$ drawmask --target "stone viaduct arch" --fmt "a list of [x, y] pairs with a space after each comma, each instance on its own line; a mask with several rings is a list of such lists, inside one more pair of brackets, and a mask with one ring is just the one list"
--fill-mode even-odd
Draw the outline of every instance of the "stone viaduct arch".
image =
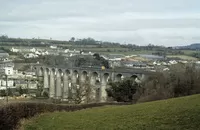
[[105, 102], [107, 99], [107, 94], [105, 89], [109, 87], [108, 85], [109, 81], [113, 81], [117, 82], [122, 80], [127, 77], [130, 77], [136, 80], [144, 80], [148, 75], [152, 73], [152, 72], [136, 71], [137, 70], [129, 71], [131, 70], [125, 71], [126, 70], [120, 71], [114, 71], [111, 69], [104, 70], [89, 68], [88, 69], [84, 68], [59, 68], [40, 66], [35, 66], [34, 68], [38, 77], [43, 78], [44, 91], [46, 91], [49, 93], [49, 97], [51, 98], [60, 99], [69, 99], [70, 94], [73, 94], [73, 85], [75, 85], [79, 83], [89, 83], [92, 87], [93, 96], [91, 97], [95, 98], [95, 101], [101, 102]]

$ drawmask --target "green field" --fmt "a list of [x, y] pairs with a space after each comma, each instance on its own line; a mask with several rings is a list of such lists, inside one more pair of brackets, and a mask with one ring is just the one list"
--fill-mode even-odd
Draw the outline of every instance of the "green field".
[[195, 61], [199, 59], [191, 56], [183, 55], [168, 55], [167, 58], [179, 58], [183, 60], [194, 60]]
[[190, 50], [181, 50], [183, 51], [185, 55], [192, 55], [190, 54], [198, 52], [200, 51]]
[[128, 130], [132, 129], [139, 130], [143, 129], [152, 130], [158, 129], [169, 130], [183, 130], [185, 129], [196, 130], [200, 129], [200, 94], [191, 96], [173, 99], [152, 102], [133, 105], [123, 106], [107, 106], [105, 107], [88, 109], [74, 112], [62, 112], [48, 113], [37, 116], [29, 120], [23, 121], [22, 129], [29, 130], [73, 130], [77, 129], [92, 130], [98, 129], [105, 130], [117, 130], [121, 129]]

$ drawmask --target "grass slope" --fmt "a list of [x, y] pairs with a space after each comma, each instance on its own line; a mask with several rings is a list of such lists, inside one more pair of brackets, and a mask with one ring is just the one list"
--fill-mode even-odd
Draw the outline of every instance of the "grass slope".
[[46, 113], [28, 120], [23, 123], [22, 129], [29, 130], [68, 130], [81, 129], [90, 130], [99, 129], [106, 130], [133, 129], [137, 130], [144, 129], [152, 130], [157, 129], [168, 129], [166, 130], [175, 129], [182, 130], [187, 129], [191, 129], [195, 130], [200, 129], [200, 95], [194, 95], [192, 96], [184, 97], [173, 99], [145, 103], [133, 105], [123, 106], [107, 106], [105, 107], [88, 109], [74, 112], [64, 112]]

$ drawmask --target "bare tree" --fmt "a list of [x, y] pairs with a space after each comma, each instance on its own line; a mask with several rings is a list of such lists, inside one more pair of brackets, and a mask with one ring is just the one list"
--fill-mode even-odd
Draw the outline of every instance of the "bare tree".
[[91, 85], [87, 82], [83, 83], [75, 84], [72, 84], [72, 94], [71, 98], [73, 102], [77, 104], [84, 103], [89, 103], [91, 99], [90, 97], [91, 91]]

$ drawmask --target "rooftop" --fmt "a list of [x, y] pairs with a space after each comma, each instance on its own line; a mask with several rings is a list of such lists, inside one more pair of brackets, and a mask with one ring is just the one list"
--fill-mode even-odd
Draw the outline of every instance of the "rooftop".
[[8, 57], [10, 55], [8, 53], [3, 50], [0, 50], [0, 57]]

